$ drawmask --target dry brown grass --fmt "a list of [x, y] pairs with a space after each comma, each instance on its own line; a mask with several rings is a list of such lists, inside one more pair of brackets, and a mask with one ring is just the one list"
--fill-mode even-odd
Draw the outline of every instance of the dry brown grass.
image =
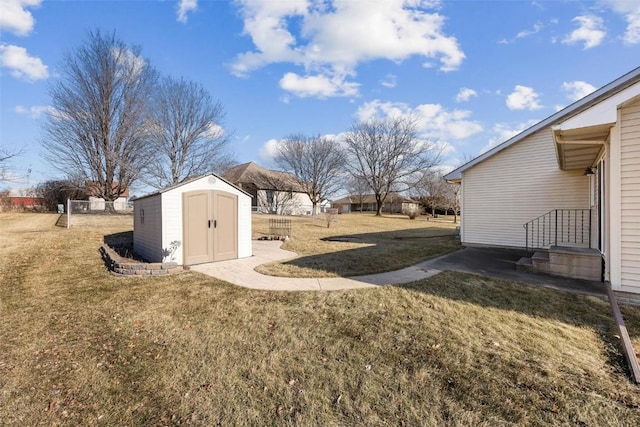
[[[192, 272], [170, 277], [122, 279], [108, 274], [96, 252], [105, 234], [126, 231], [126, 227], [60, 229], [55, 227], [55, 215], [0, 216], [0, 425], [387, 425], [566, 425], [635, 426], [640, 424], [640, 392], [628, 380], [606, 301], [451, 272], [404, 286], [337, 292], [269, 292], [246, 290]], [[640, 308], [624, 308], [629, 325], [640, 325]], [[637, 341], [640, 330], [633, 328], [630, 332]]]
[[[286, 277], [322, 277], [353, 276], [391, 271], [406, 267], [459, 248], [455, 238], [456, 223], [441, 221], [410, 220], [407, 216], [393, 215], [378, 217], [368, 213], [359, 214], [353, 213], [338, 216], [338, 221], [327, 228], [324, 221], [307, 217], [292, 217], [292, 238], [283, 244], [283, 248], [298, 253], [298, 257], [294, 259], [266, 264], [256, 269], [263, 274]], [[268, 220], [273, 216], [263, 215], [253, 215], [253, 228], [255, 236], [269, 234]], [[327, 238], [336, 238], [348, 241], [326, 241]]]

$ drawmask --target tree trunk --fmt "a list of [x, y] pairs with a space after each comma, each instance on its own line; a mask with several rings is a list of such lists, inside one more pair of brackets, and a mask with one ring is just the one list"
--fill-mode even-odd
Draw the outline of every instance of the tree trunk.
[[382, 213], [383, 203], [379, 195], [376, 195], [376, 216], [382, 216]]

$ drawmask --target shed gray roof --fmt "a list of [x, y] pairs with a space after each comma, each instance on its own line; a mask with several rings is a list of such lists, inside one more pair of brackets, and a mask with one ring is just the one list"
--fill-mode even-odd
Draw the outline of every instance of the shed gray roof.
[[592, 93], [568, 106], [534, 125], [515, 136], [509, 139], [452, 171], [444, 177], [447, 180], [460, 180], [463, 172], [479, 163], [526, 138], [536, 132], [580, 113], [634, 84], [640, 81], [640, 66], [604, 86]]
[[154, 192], [132, 199], [132, 201], [138, 200], [150, 197], [161, 194], [179, 187], [195, 181], [208, 176], [212, 176], [222, 181], [245, 194], [251, 197], [251, 195], [241, 188], [232, 183], [218, 175], [212, 172], [195, 177], [188, 178], [181, 182], [164, 188]]

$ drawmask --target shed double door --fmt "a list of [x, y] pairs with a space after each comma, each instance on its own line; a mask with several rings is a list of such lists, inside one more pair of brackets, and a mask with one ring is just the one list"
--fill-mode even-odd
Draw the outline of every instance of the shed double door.
[[183, 210], [184, 264], [189, 265], [238, 258], [238, 239], [237, 208], [238, 200], [237, 195], [221, 191], [208, 190], [183, 193]]

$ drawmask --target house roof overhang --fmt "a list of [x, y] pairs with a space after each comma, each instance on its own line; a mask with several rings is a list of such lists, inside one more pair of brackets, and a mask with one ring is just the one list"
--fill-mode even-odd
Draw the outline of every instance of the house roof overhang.
[[553, 136], [555, 144], [558, 165], [561, 170], [575, 170], [579, 169], [584, 170], [595, 165], [603, 154], [605, 149], [605, 145], [609, 140], [610, 130], [614, 123], [613, 123], [574, 129], [562, 129], [562, 127], [552, 128]]
[[[629, 99], [639, 95], [640, 90], [640, 66], [601, 88], [541, 121], [513, 137], [457, 168], [444, 177], [448, 182], [461, 182], [462, 174], [467, 170], [535, 133], [549, 127], [555, 128], [560, 124], [559, 130], [580, 129], [594, 125], [600, 126], [606, 124], [610, 127], [610, 121], [615, 121], [616, 107]], [[570, 160], [566, 165], [573, 165], [573, 161], [578, 157], [578, 143], [566, 152], [565, 161]], [[583, 145], [590, 146], [589, 151], [595, 151], [594, 142], [589, 142]], [[561, 154], [557, 158], [560, 163]], [[629, 88], [627, 93], [621, 93]], [[561, 151], [567, 151], [565, 146]], [[582, 148], [587, 150], [587, 146]]]

